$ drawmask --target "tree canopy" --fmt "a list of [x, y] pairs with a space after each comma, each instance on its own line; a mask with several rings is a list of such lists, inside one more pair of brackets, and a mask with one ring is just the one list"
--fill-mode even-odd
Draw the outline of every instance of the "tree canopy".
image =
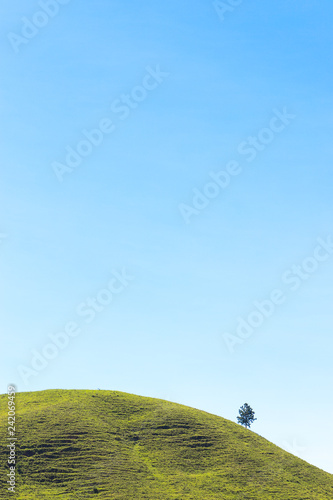
[[248, 403], [245, 403], [239, 410], [239, 416], [237, 416], [237, 422], [247, 428], [250, 428], [252, 424], [258, 418], [254, 418], [255, 413]]

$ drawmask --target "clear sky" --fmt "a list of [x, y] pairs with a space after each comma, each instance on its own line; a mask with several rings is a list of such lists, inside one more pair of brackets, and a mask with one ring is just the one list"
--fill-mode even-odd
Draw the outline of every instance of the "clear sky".
[[53, 388], [110, 389], [171, 400], [235, 420], [240, 406], [247, 401], [259, 417], [252, 430], [333, 474], [332, 397], [333, 298], [332, 149], [332, 1], [307, 0], [302, 2], [253, 0], [215, 4], [211, 1], [130, 2], [122, 0], [18, 1], [1, 5], [1, 195], [0, 238], [1, 291], [1, 393], [13, 381], [21, 392]]

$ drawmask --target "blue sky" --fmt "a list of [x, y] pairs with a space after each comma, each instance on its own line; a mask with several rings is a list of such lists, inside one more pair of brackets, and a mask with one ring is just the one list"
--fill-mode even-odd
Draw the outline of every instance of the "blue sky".
[[[331, 423], [332, 411], [332, 294], [333, 260], [328, 241], [332, 237], [332, 150], [330, 136], [332, 121], [332, 4], [328, 0], [296, 2], [243, 1], [220, 18], [212, 1], [179, 2], [73, 1], [57, 5], [51, 18], [38, 2], [18, 1], [1, 7], [1, 171], [2, 175], [0, 233], [2, 355], [0, 372], [3, 393], [8, 383], [16, 383], [19, 391], [59, 388], [111, 389], [171, 400], [236, 420], [238, 408], [247, 400], [259, 417], [252, 430], [333, 474]], [[239, 316], [246, 320], [255, 309], [254, 302], [267, 300], [277, 288], [283, 295], [283, 302], [231, 352], [224, 334], [236, 335]], [[72, 321], [81, 331], [39, 371], [32, 367], [33, 352], [42, 353], [51, 336], [59, 333]], [[192, 204], [196, 192], [204, 193], [212, 172], [226, 172], [230, 162], [237, 162], [239, 174], [230, 176], [228, 187], [215, 187], [216, 197], [202, 201], [202, 210]], [[103, 133], [100, 145], [78, 145], [105, 120], [112, 122], [112, 132]], [[67, 151], [89, 151], [73, 170], [66, 162]], [[283, 276], [300, 265], [302, 276], [295, 291]], [[117, 283], [117, 293], [104, 292], [115, 271], [131, 278]], [[258, 139], [253, 161], [239, 149]], [[276, 113], [293, 117], [279, 123], [279, 133], [270, 125]], [[89, 316], [80, 316], [89, 298], [98, 300]], [[65, 166], [60, 181], [54, 169], [55, 163]], [[180, 206], [192, 208], [191, 216], [185, 221]], [[33, 370], [22, 379], [22, 366]], [[31, 28], [32, 21], [43, 26]], [[326, 251], [318, 240], [326, 242]]]

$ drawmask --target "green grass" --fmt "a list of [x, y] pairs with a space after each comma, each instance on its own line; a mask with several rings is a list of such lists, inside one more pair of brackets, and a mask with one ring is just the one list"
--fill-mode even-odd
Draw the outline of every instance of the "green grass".
[[18, 393], [16, 398], [18, 450], [17, 471], [17, 491], [15, 495], [7, 493], [6, 476], [7, 449], [5, 440], [7, 424], [7, 395], [0, 395], [1, 444], [0, 451], [0, 498], [35, 499], [83, 499], [96, 498], [124, 500], [282, 500], [333, 500], [333, 476], [289, 454], [251, 431], [220, 417], [170, 402], [111, 391], [79, 391], [51, 390], [31, 393]]

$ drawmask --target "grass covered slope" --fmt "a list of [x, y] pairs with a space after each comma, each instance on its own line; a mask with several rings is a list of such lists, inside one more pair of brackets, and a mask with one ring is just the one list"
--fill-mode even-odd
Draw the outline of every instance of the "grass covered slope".
[[[76, 391], [52, 390], [32, 393], [18, 393], [16, 397], [18, 451], [17, 470], [17, 491], [15, 495], [7, 493], [6, 476], [7, 449], [5, 439], [1, 440], [0, 498], [37, 499], [82, 499], [97, 498], [129, 500], [220, 500], [333, 500], [333, 476], [287, 453], [256, 434], [220, 417], [170, 402], [111, 391]], [[7, 395], [0, 397], [2, 437], [6, 434]]]

